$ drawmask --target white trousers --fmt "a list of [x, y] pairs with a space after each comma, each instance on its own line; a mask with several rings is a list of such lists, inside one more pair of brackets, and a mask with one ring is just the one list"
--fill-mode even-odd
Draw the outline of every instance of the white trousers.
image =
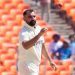
[[18, 62], [18, 71], [20, 75], [39, 75], [39, 66], [37, 66], [37, 69], [34, 65], [30, 66], [29, 66], [23, 62]]

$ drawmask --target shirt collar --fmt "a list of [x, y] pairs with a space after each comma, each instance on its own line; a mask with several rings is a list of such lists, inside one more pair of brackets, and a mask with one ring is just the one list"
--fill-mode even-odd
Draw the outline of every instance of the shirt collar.
[[25, 28], [26, 27], [33, 31], [36, 29], [36, 25], [33, 27], [29, 26], [26, 22], [25, 24]]

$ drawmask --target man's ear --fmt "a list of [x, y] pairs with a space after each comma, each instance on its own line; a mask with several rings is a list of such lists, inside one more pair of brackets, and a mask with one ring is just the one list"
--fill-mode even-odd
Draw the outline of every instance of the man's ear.
[[25, 16], [27, 15], [23, 16], [23, 20], [26, 20], [27, 16]]

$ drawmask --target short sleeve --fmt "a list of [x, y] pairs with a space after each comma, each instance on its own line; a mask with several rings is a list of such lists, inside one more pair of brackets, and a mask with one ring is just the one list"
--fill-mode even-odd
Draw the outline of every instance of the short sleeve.
[[28, 32], [21, 32], [19, 40], [21, 41], [19, 42], [28, 41], [29, 40], [29, 36]]

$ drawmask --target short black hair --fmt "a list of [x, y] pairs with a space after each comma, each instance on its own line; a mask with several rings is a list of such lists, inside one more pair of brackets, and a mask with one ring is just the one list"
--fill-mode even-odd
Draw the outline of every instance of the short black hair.
[[53, 38], [53, 39], [57, 37], [59, 39], [60, 39], [60, 35], [58, 34], [54, 34], [52, 38]]
[[73, 34], [69, 36], [69, 40], [70, 39], [74, 37], [74, 34]]
[[63, 42], [63, 47], [66, 43], [67, 46], [69, 46], [69, 44], [66, 40], [64, 41]]
[[33, 12], [33, 9], [28, 9], [23, 12], [23, 16], [27, 15], [28, 12], [31, 13]]

